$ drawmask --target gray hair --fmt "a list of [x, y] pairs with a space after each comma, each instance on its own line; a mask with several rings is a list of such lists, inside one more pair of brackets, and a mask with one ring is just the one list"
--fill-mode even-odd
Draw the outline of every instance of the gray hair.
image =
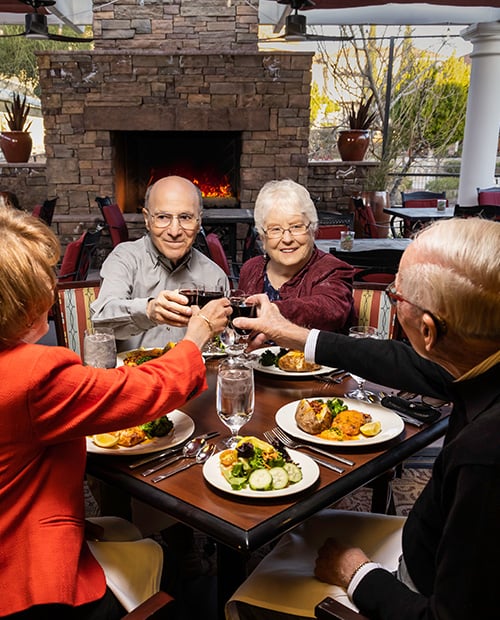
[[463, 219], [454, 218], [435, 223], [418, 234], [407, 250], [411, 260], [403, 260], [398, 275], [398, 287], [402, 295], [413, 303], [438, 315], [460, 336], [465, 338], [500, 339], [500, 223], [476, 218]]
[[314, 204], [307, 189], [303, 186], [289, 179], [279, 181], [275, 180], [267, 182], [261, 189], [256, 199], [254, 211], [254, 217], [256, 228], [261, 232], [265, 232], [265, 225], [270, 212], [292, 213], [305, 216], [310, 223], [310, 231], [314, 234], [318, 225], [318, 215]]

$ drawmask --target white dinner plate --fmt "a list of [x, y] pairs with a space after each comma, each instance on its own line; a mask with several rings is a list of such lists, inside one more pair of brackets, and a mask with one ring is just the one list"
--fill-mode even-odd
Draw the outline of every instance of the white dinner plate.
[[[301, 441], [329, 446], [360, 447], [386, 442], [398, 436], [404, 429], [404, 422], [396, 413], [379, 405], [366, 403], [353, 399], [342, 397], [341, 400], [351, 409], [370, 414], [373, 422], [380, 421], [382, 429], [380, 433], [373, 437], [360, 436], [360, 439], [342, 441], [325, 439], [302, 431], [297, 425], [295, 419], [296, 410], [300, 400], [293, 401], [285, 405], [278, 410], [275, 417], [277, 425], [287, 433]], [[310, 397], [306, 400], [321, 400], [325, 402], [329, 399], [319, 395], [318, 397]]]
[[87, 446], [87, 451], [91, 453], [103, 454], [115, 456], [122, 456], [146, 454], [173, 447], [185, 441], [193, 434], [195, 427], [193, 420], [186, 414], [178, 410], [173, 410], [167, 414], [169, 418], [173, 423], [173, 428], [169, 434], [163, 437], [156, 437], [131, 447], [116, 446], [112, 448], [103, 448], [96, 445], [89, 436], [86, 438]]
[[259, 491], [253, 490], [248, 487], [240, 490], [233, 490], [231, 486], [224, 477], [220, 469], [220, 452], [213, 455], [207, 460], [203, 466], [203, 477], [213, 486], [222, 491], [241, 497], [248, 497], [254, 499], [269, 499], [278, 498], [298, 493], [308, 488], [315, 483], [319, 476], [319, 467], [310, 457], [295, 450], [287, 450], [294, 462], [301, 468], [303, 476], [302, 480], [283, 489], [266, 491]]
[[299, 372], [285, 371], [275, 366], [265, 366], [260, 363], [260, 356], [266, 351], [270, 351], [274, 354], [278, 353], [281, 347], [277, 346], [270, 346], [261, 349], [257, 349], [251, 353], [252, 364], [254, 369], [263, 373], [285, 377], [306, 377], [325, 374], [337, 370], [334, 368], [326, 366], [322, 366], [317, 370], [305, 372]]
[[160, 348], [161, 347], [153, 347], [145, 348], [139, 347], [141, 348], [119, 352], [117, 355], [117, 367], [125, 365], [124, 364], [124, 358], [131, 353], [140, 350], [144, 352], [144, 354], [146, 354], [150, 351]]

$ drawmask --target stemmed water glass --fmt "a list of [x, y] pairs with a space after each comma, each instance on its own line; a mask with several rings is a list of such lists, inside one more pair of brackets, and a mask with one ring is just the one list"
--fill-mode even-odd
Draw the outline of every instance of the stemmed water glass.
[[[369, 326], [354, 326], [349, 328], [349, 336], [355, 338], [379, 338], [375, 327]], [[368, 400], [368, 393], [364, 390], [365, 379], [357, 375], [350, 373], [352, 377], [357, 383], [357, 388], [347, 393], [347, 396], [359, 400]]]
[[239, 358], [230, 357], [219, 365], [217, 377], [216, 396], [216, 406], [218, 417], [231, 430], [231, 436], [222, 440], [219, 444], [222, 449], [232, 448], [237, 444], [239, 431], [250, 419], [254, 410], [254, 401], [255, 397], [253, 368]]
[[228, 296], [232, 309], [230, 324], [221, 335], [221, 339], [226, 347], [226, 352], [230, 355], [240, 355], [244, 357], [244, 352], [246, 348], [251, 330], [239, 328], [233, 324], [232, 319], [240, 317], [254, 318], [256, 315], [256, 305], [246, 303], [249, 295], [240, 289], [231, 289]]

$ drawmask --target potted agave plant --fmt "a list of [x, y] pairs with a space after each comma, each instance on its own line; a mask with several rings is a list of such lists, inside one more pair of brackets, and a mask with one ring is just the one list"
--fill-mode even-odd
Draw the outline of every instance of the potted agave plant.
[[364, 98], [356, 104], [352, 101], [348, 115], [349, 129], [339, 131], [337, 144], [341, 159], [344, 161], [362, 161], [368, 148], [370, 141], [370, 128], [376, 116], [375, 112], [371, 113], [370, 110], [374, 95], [372, 94], [365, 100]]
[[14, 163], [27, 162], [31, 154], [32, 146], [32, 139], [29, 131], [31, 123], [28, 119], [30, 108], [25, 95], [21, 98], [20, 94], [13, 94], [12, 101], [5, 103], [6, 113], [6, 121], [10, 131], [2, 131], [0, 134], [0, 146], [7, 162]]

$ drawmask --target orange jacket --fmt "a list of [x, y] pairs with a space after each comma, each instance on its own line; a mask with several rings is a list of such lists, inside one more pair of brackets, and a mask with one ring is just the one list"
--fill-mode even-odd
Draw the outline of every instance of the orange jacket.
[[78, 605], [99, 599], [105, 592], [104, 574], [84, 542], [84, 513], [83, 482], [86, 456], [85, 436], [125, 428], [154, 419], [179, 406], [206, 388], [204, 363], [197, 347], [189, 341], [183, 341], [163, 357], [134, 368], [124, 367], [109, 370], [84, 367], [76, 354], [65, 348], [26, 344], [0, 352], [0, 616], [8, 615], [38, 604], [56, 603]]

